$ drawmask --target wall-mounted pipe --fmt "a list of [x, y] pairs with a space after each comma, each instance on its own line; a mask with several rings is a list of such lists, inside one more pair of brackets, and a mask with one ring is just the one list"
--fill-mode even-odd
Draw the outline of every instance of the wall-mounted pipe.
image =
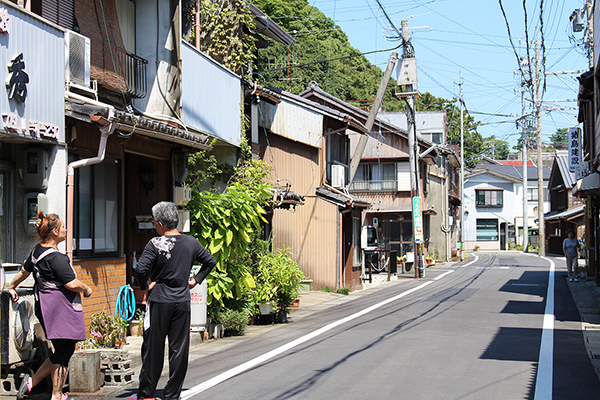
[[[97, 156], [90, 158], [75, 161], [68, 164], [67, 171], [67, 239], [66, 248], [67, 254], [71, 262], [73, 257], [73, 240], [74, 218], [74, 179], [75, 169], [82, 167], [101, 163], [104, 160], [106, 147], [108, 136], [113, 133], [117, 125], [117, 120], [115, 116], [113, 107], [109, 107], [108, 112], [108, 124], [100, 128], [101, 136]], [[94, 100], [86, 99], [92, 101]]]

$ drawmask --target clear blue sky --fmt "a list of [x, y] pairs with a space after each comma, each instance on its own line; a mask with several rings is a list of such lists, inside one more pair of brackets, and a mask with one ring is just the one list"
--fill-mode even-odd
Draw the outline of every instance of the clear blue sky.
[[[450, 98], [459, 96], [458, 77], [462, 70], [465, 105], [475, 118], [484, 123], [477, 129], [485, 138], [494, 135], [515, 145], [519, 134], [513, 121], [521, 112], [521, 94], [514, 90], [520, 88], [520, 77], [513, 72], [518, 69], [517, 58], [510, 43], [507, 28], [498, 0], [379, 0], [396, 28], [400, 29], [402, 19], [407, 19], [410, 27], [428, 27], [410, 31], [419, 69], [419, 91], [427, 91], [438, 97]], [[394, 47], [400, 43], [393, 39], [394, 32], [384, 32], [391, 28], [376, 0], [309, 0], [310, 4], [318, 8], [339, 25], [348, 36], [351, 44], [362, 52]], [[583, 7], [584, 0], [544, 0], [543, 27], [546, 50], [545, 71], [588, 70], [588, 61], [581, 44], [583, 33], [572, 33], [569, 17], [574, 9]], [[544, 103], [544, 108], [572, 107], [568, 110], [543, 111], [542, 116], [543, 141], [549, 143], [549, 138], [557, 129], [577, 125], [577, 102]], [[515, 0], [502, 0], [516, 51], [520, 57], [526, 57], [525, 18], [522, 2]], [[577, 79], [577, 75], [547, 76], [545, 100], [576, 99]], [[531, 41], [540, 30], [540, 1], [527, 0], [527, 31]], [[368, 55], [369, 60], [384, 69], [391, 52]], [[491, 116], [475, 112], [509, 115], [515, 116]], [[530, 48], [532, 58], [535, 53], [535, 45]]]

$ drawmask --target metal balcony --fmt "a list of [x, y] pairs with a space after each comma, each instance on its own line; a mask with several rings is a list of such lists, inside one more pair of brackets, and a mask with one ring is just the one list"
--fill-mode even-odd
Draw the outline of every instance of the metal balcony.
[[382, 180], [380, 181], [354, 181], [349, 189], [350, 191], [361, 192], [393, 192], [397, 191], [397, 182], [394, 180]]
[[147, 78], [146, 69], [148, 62], [147, 60], [127, 51], [125, 54], [125, 68], [127, 88], [127, 95], [133, 98], [144, 98], [147, 94]]

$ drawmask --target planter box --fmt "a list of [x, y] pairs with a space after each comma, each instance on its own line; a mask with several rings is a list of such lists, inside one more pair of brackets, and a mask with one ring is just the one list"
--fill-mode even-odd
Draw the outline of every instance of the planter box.
[[307, 291], [311, 291], [311, 289], [313, 281], [312, 279], [303, 279], [305, 280], [301, 280], [300, 283], [299, 291], [303, 292]]

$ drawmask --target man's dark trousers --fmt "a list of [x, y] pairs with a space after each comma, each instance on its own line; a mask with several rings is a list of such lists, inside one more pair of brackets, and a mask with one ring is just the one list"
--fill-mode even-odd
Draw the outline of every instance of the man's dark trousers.
[[188, 366], [190, 335], [190, 301], [177, 303], [162, 303], [148, 302], [150, 321], [150, 327], [144, 331], [144, 338], [142, 348], [142, 355], [143, 365], [140, 373], [138, 398], [147, 398], [154, 397], [154, 393], [163, 368], [165, 339], [168, 335], [169, 341], [169, 379], [163, 391], [163, 399], [168, 400], [178, 400], [182, 389]]

